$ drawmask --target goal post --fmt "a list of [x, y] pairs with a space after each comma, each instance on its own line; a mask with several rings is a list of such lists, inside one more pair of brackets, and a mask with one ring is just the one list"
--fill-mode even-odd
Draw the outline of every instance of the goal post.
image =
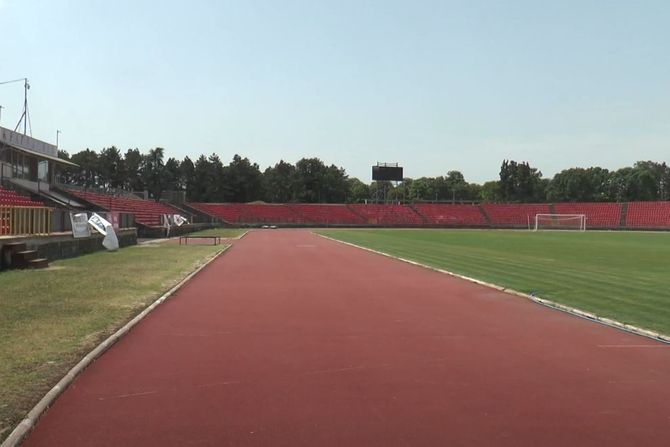
[[584, 231], [586, 230], [586, 215], [582, 214], [535, 214], [533, 231], [552, 229]]

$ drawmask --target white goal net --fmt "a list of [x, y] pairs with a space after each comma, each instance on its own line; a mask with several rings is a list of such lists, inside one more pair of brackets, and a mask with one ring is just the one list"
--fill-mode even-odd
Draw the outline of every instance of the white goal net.
[[586, 231], [586, 215], [582, 214], [536, 214], [534, 222], [534, 231], [551, 229]]

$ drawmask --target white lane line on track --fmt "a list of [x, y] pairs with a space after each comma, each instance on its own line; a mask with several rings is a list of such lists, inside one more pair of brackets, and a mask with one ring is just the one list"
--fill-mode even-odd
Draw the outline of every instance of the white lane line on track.
[[636, 344], [626, 344], [624, 345], [597, 345], [598, 348], [666, 348], [664, 349], [670, 348], [670, 345], [658, 345]]
[[157, 391], [149, 391], [145, 392], [133, 393], [128, 394], [124, 394], [113, 396], [103, 397], [99, 397], [98, 400], [122, 399], [125, 398], [134, 397], [138, 397], [148, 395], [156, 394], [159, 392]]
[[223, 386], [236, 384], [240, 384], [242, 382], [240, 381], [220, 381], [218, 382], [207, 383], [198, 385], [196, 386], [200, 388], [216, 386]]
[[365, 365], [355, 366], [339, 368], [319, 370], [308, 371], [302, 374], [304, 375], [327, 374], [361, 370], [383, 368], [387, 368], [392, 365], [386, 364], [382, 364], [380, 365], [367, 366]]

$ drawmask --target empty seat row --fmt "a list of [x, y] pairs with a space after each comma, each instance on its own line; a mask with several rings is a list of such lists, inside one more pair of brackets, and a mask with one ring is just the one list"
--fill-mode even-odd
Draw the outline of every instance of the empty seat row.
[[303, 217], [306, 221], [318, 224], [326, 224], [353, 225], [365, 223], [363, 217], [355, 213], [345, 205], [339, 204], [291, 204], [286, 205], [297, 214]]
[[33, 200], [30, 197], [24, 196], [14, 191], [6, 189], [0, 187], [0, 206], [17, 206], [38, 207], [42, 207], [46, 205], [41, 202]]
[[670, 202], [632, 202], [628, 204], [626, 219], [626, 226], [630, 228], [670, 228]]
[[293, 210], [288, 206], [284, 204], [263, 204], [217, 203], [189, 203], [189, 206], [214, 217], [230, 223], [249, 224], [303, 224], [310, 223], [310, 221]]
[[418, 204], [413, 207], [427, 219], [428, 223], [435, 225], [456, 226], [486, 226], [487, 223], [478, 205], [446, 204]]
[[558, 203], [554, 205], [555, 213], [562, 214], [580, 214], [586, 216], [586, 224], [588, 228], [614, 228], [620, 226], [622, 205], [618, 203]]
[[67, 190], [68, 193], [78, 198], [98, 206], [108, 211], [116, 211], [126, 213], [134, 214], [136, 222], [146, 226], [159, 226], [162, 224], [161, 217], [166, 214], [178, 214], [180, 211], [162, 203], [128, 196], [121, 196], [88, 191], [72, 190]]
[[355, 204], [349, 206], [353, 211], [363, 217], [366, 224], [388, 226], [415, 226], [424, 225], [426, 222], [424, 218], [416, 212], [409, 206], [405, 205], [389, 204]]
[[[343, 225], [418, 226], [427, 225], [510, 228], [523, 228], [533, 226], [536, 214], [571, 214], [586, 215], [586, 228], [620, 228], [623, 216], [623, 205], [619, 203], [568, 203], [546, 204], [489, 204], [475, 205], [453, 204], [418, 204], [414, 205], [380, 204], [287, 204], [191, 203], [190, 205], [204, 213], [231, 223], [247, 223]], [[625, 222], [627, 228], [670, 228], [670, 202], [630, 202], [628, 206]]]
[[528, 227], [531, 221], [533, 221], [536, 214], [550, 214], [550, 205], [546, 204], [484, 204], [480, 205], [494, 227]]

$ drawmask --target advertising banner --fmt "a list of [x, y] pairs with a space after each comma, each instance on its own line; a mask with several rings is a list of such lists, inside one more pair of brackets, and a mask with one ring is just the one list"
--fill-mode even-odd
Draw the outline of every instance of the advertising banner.
[[89, 218], [88, 223], [98, 232], [103, 235], [107, 235], [107, 227], [111, 227], [111, 223], [106, 220], [100, 216], [96, 213], [93, 213], [91, 217]]
[[70, 217], [73, 237], [75, 238], [90, 237], [91, 234], [90, 229], [88, 222], [88, 217], [86, 213], [70, 213]]
[[178, 226], [188, 223], [187, 219], [180, 215], [176, 214], [174, 215], [173, 216], [173, 222]]

